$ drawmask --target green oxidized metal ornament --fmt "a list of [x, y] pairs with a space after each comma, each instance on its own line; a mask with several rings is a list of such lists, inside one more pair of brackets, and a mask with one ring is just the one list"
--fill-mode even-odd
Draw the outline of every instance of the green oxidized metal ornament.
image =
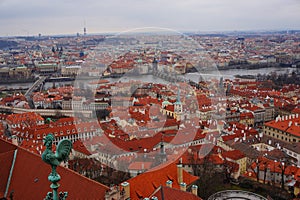
[[52, 144], [54, 139], [55, 139], [53, 134], [48, 134], [44, 139], [44, 146], [46, 146], [46, 150], [42, 153], [42, 160], [48, 164], [51, 165], [52, 170], [47, 179], [53, 183], [50, 186], [51, 189], [53, 189], [53, 192], [48, 192], [47, 196], [46, 196], [45, 200], [65, 200], [67, 197], [68, 193], [66, 192], [60, 192], [59, 195], [57, 191], [59, 186], [58, 181], [62, 180], [61, 179], [60, 175], [58, 174], [56, 170], [57, 166], [59, 166], [61, 162], [66, 161], [67, 161], [72, 148], [72, 142], [69, 140], [65, 139], [61, 140], [57, 146], [57, 148], [55, 154], [52, 150]]

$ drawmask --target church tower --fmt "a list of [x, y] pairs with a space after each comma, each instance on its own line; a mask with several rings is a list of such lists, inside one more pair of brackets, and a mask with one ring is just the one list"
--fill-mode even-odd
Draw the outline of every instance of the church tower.
[[154, 58], [152, 64], [153, 72], [157, 72], [158, 70], [158, 60], [157, 62], [156, 58]]
[[166, 162], [167, 160], [167, 156], [165, 150], [163, 136], [162, 134], [161, 138], [160, 147], [160, 151], [159, 155], [160, 163]]
[[176, 116], [177, 120], [177, 121], [181, 120], [181, 118], [183, 110], [182, 102], [180, 100], [180, 91], [178, 88], [178, 91], [176, 101], [174, 104], [174, 111], [177, 117]]

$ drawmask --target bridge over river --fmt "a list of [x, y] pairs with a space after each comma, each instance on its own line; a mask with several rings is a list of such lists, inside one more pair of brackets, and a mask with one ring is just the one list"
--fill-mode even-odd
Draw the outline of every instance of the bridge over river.
[[88, 117], [92, 117], [92, 111], [87, 111], [81, 110], [83, 111], [66, 110], [48, 109], [30, 109], [18, 108], [6, 106], [0, 106], [0, 112], [7, 113], [19, 113], [34, 112], [39, 114], [42, 116], [59, 116], [57, 115], [64, 116], [72, 117], [79, 116]]

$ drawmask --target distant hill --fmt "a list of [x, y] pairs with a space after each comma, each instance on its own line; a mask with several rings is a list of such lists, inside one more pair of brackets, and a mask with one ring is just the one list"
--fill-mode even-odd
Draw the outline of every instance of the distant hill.
[[15, 47], [19, 44], [17, 42], [13, 41], [0, 40], [0, 49], [2, 49]]

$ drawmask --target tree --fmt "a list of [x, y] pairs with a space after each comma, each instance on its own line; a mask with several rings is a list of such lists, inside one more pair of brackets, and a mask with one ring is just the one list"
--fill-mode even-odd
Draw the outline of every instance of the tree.
[[[216, 167], [209, 158], [210, 158], [211, 154], [211, 150], [207, 155], [204, 152], [205, 157], [200, 159], [198, 155], [199, 153], [200, 152], [192, 152], [189, 154], [189, 158], [191, 165], [193, 169], [194, 175], [199, 176], [199, 179], [196, 184], [198, 185], [198, 193], [201, 198], [206, 199], [217, 191], [220, 186], [223, 186], [225, 177], [223, 172], [218, 171]], [[197, 156], [195, 156], [195, 153], [196, 153]]]
[[287, 166], [286, 162], [282, 161], [279, 165], [279, 166], [281, 170], [281, 188], [284, 189], [284, 174], [287, 167]]
[[265, 185], [267, 171], [267, 166], [268, 168], [267, 162], [265, 162], [263, 163], [264, 167], [264, 175], [263, 182]]

